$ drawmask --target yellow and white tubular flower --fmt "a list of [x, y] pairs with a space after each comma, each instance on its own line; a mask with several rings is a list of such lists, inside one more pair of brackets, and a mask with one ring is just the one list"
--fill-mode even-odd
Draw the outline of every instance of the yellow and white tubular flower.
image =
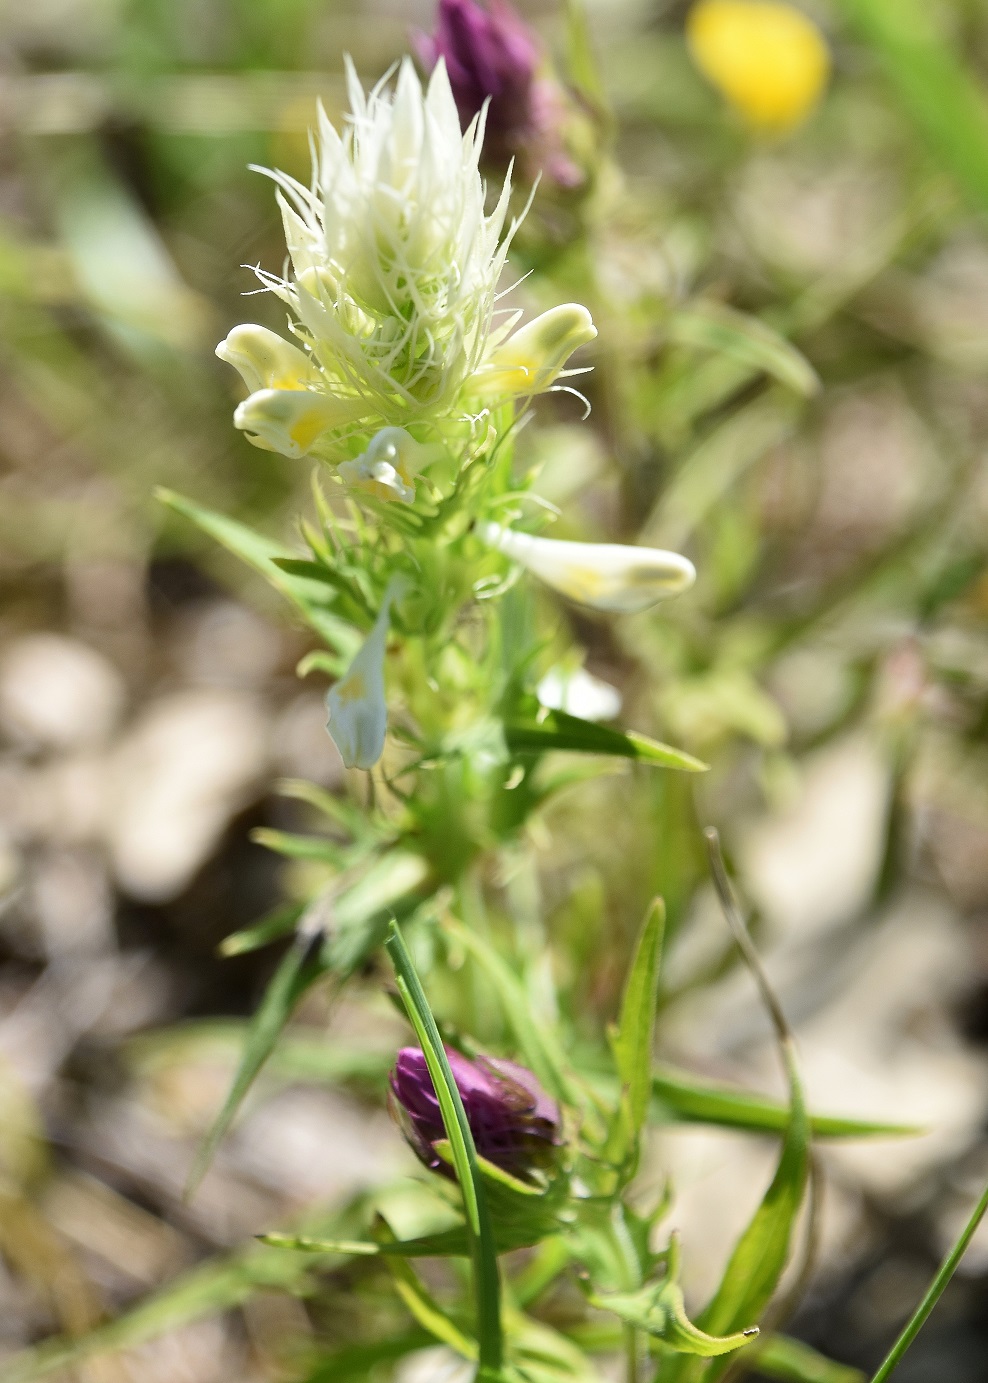
[[399, 594], [400, 582], [394, 578], [388, 586], [375, 622], [344, 676], [331, 687], [326, 697], [328, 716], [327, 727], [347, 768], [369, 769], [380, 759], [385, 743], [387, 720], [384, 667], [392, 601]]
[[275, 180], [291, 264], [284, 278], [257, 268], [258, 279], [289, 306], [301, 350], [259, 326], [238, 326], [216, 352], [239, 370], [251, 394], [235, 413], [235, 423], [256, 445], [295, 457], [313, 451], [331, 461], [347, 456], [347, 440], [384, 426], [401, 427], [455, 415], [470, 417], [469, 402], [538, 392], [553, 387], [573, 349], [596, 334], [583, 307], [556, 308], [509, 336], [517, 317], [493, 330], [498, 284], [518, 221], [506, 225], [511, 175], [507, 175], [491, 214], [485, 214], [486, 189], [478, 167], [484, 132], [483, 111], [463, 134], [444, 63], [438, 62], [424, 90], [408, 58], [401, 62], [393, 91], [386, 76], [366, 96], [348, 59], [346, 80], [352, 112], [341, 135], [320, 106], [313, 144], [313, 176], [308, 188], [284, 172], [260, 169]]
[[553, 589], [577, 603], [613, 613], [636, 613], [689, 588], [695, 580], [695, 568], [687, 558], [669, 551], [628, 545], [587, 543], [542, 538], [488, 522], [477, 527], [481, 539], [525, 567]]
[[340, 477], [349, 484], [385, 501], [397, 499], [410, 504], [415, 500], [414, 473], [423, 463], [430, 449], [416, 442], [404, 429], [389, 427], [377, 433], [364, 453], [352, 460], [339, 463], [338, 470]]

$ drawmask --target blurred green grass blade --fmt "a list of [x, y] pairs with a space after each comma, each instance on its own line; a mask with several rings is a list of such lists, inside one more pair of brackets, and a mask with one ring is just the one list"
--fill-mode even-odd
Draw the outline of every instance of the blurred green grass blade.
[[623, 732], [587, 721], [554, 709], [541, 721], [506, 723], [504, 729], [506, 743], [513, 754], [563, 751], [605, 755], [633, 759], [663, 767], [691, 773], [706, 772], [708, 766], [691, 755], [636, 732]]
[[304, 911], [304, 904], [292, 903], [275, 908], [257, 922], [227, 936], [217, 949], [222, 957], [230, 957], [245, 954], [264, 947], [289, 934], [295, 927]]
[[320, 1361], [305, 1375], [304, 1383], [367, 1383], [377, 1365], [396, 1362], [410, 1353], [434, 1344], [434, 1336], [420, 1327], [408, 1331], [399, 1336], [344, 1348]]
[[926, 142], [936, 162], [950, 170], [973, 206], [988, 210], [988, 97], [973, 73], [960, 60], [938, 26], [932, 7], [924, 0], [839, 0], [839, 7], [860, 36], [875, 50], [903, 105]]
[[[767, 1097], [741, 1090], [711, 1084], [673, 1067], [661, 1065], [652, 1074], [652, 1090], [659, 1105], [681, 1120], [756, 1131], [785, 1132], [790, 1120], [790, 1107]], [[838, 1138], [895, 1136], [916, 1136], [924, 1131], [919, 1127], [821, 1115], [810, 1115], [810, 1128], [814, 1136]]]
[[[477, 1321], [480, 1373], [499, 1371], [502, 1363], [501, 1292], [497, 1253], [473, 1137], [456, 1083], [433, 1015], [398, 926], [392, 920], [385, 945], [393, 965], [398, 989], [423, 1051], [448, 1138], [471, 1239]], [[398, 1264], [394, 1271], [411, 1273], [406, 1264]], [[420, 1323], [432, 1329], [431, 1321], [417, 1314]], [[396, 1283], [404, 1298], [399, 1275]]]
[[697, 302], [674, 313], [669, 322], [668, 333], [671, 342], [717, 352], [758, 373], [765, 373], [803, 397], [811, 397], [820, 391], [820, 379], [802, 353], [777, 331], [759, 318], [712, 300]]
[[770, 1335], [757, 1345], [754, 1357], [758, 1372], [769, 1378], [780, 1380], [784, 1383], [865, 1383], [865, 1375], [858, 1369], [831, 1361], [803, 1342], [781, 1335]]
[[565, 1075], [565, 1063], [563, 1051], [552, 1033], [546, 1030], [534, 1015], [531, 1001], [520, 979], [498, 953], [478, 934], [450, 917], [443, 922], [444, 930], [472, 955], [492, 985], [507, 1021], [525, 1061], [549, 1094], [563, 1102], [572, 1101], [573, 1095]]
[[639, 541], [681, 549], [696, 528], [733, 485], [768, 452], [792, 434], [799, 421], [799, 408], [791, 396], [773, 389], [739, 409], [713, 430], [686, 457], [643, 527]]
[[947, 1255], [929, 1288], [888, 1355], [872, 1378], [871, 1383], [883, 1383], [891, 1376], [934, 1308], [957, 1268], [988, 1209], [988, 1188], [987, 1186], [957, 1241]]
[[303, 835], [265, 827], [258, 827], [251, 831], [250, 838], [254, 843], [261, 845], [287, 858], [322, 861], [341, 869], [345, 868], [349, 860], [349, 848], [324, 836]]
[[186, 1195], [191, 1196], [204, 1176], [219, 1146], [256, 1077], [267, 1060], [281, 1032], [302, 995], [326, 972], [327, 967], [321, 956], [321, 936], [300, 935], [285, 954], [267, 987], [258, 1009], [250, 1023], [243, 1053], [234, 1079], [220, 1112], [197, 1151], [187, 1184]]
[[[306, 588], [317, 584], [306, 578], [291, 575], [278, 567], [275, 559], [289, 559], [293, 555], [282, 546], [264, 537], [245, 525], [222, 514], [199, 505], [169, 490], [160, 488], [156, 492], [157, 498], [175, 512], [191, 522], [237, 557], [262, 575], [293, 606], [316, 633], [341, 657], [352, 658], [361, 643], [362, 634], [347, 623], [317, 606], [309, 597]], [[321, 598], [325, 598], [325, 586], [321, 590]]]
[[613, 1042], [617, 1070], [630, 1117], [631, 1148], [636, 1149], [646, 1121], [652, 1082], [651, 1065], [658, 991], [658, 980], [665, 921], [665, 910], [663, 900], [657, 897], [649, 908], [636, 944], [624, 991], [617, 1030]]
[[477, 1342], [463, 1332], [446, 1311], [439, 1305], [412, 1268], [402, 1257], [388, 1257], [388, 1264], [396, 1290], [416, 1322], [427, 1330], [432, 1337], [448, 1346], [463, 1358], [476, 1361], [478, 1355]]
[[306, 1290], [309, 1265], [296, 1256], [273, 1254], [265, 1248], [252, 1248], [243, 1255], [206, 1264], [173, 1280], [169, 1285], [94, 1331], [75, 1339], [57, 1337], [3, 1361], [0, 1371], [1, 1383], [26, 1383], [56, 1372], [63, 1373], [96, 1356], [141, 1345], [193, 1321], [237, 1307], [261, 1289], [302, 1294]]

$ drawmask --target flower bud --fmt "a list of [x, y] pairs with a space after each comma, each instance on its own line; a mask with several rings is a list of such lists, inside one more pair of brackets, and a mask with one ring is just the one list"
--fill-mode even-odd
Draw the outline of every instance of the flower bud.
[[478, 532], [482, 539], [531, 571], [549, 586], [578, 603], [613, 613], [635, 613], [689, 588], [694, 582], [696, 573], [692, 563], [681, 555], [664, 550], [617, 544], [598, 544], [548, 539], [514, 531], [494, 523], [479, 525]]
[[346, 673], [327, 693], [328, 730], [347, 768], [370, 769], [383, 754], [387, 725], [387, 710], [384, 676], [384, 665], [391, 603], [396, 593], [396, 578], [389, 586], [374, 624]]
[[[471, 1060], [449, 1048], [445, 1049], [479, 1156], [520, 1179], [532, 1170], [550, 1165], [561, 1139], [561, 1113], [530, 1071], [510, 1061], [484, 1056]], [[452, 1167], [438, 1155], [434, 1146], [447, 1137], [425, 1055], [418, 1047], [399, 1050], [390, 1078], [389, 1108], [408, 1142], [422, 1162], [431, 1169], [452, 1177]]]
[[699, 0], [687, 19], [687, 39], [696, 66], [752, 126], [783, 132], [798, 125], [818, 102], [830, 73], [830, 55], [824, 38], [812, 21], [796, 7], [778, 0]]
[[439, 0], [434, 36], [419, 34], [412, 36], [420, 59], [431, 70], [441, 58], [445, 64], [461, 124], [465, 131], [486, 105], [485, 158], [502, 164], [519, 154], [534, 174], [539, 168], [562, 187], [577, 187], [585, 176], [566, 151], [564, 136], [569, 115], [565, 93], [544, 62], [536, 35], [506, 0], [491, 0], [486, 8], [475, 0]]
[[560, 376], [569, 358], [578, 348], [594, 339], [597, 333], [588, 310], [579, 304], [564, 304], [548, 310], [516, 331], [494, 350], [474, 380], [478, 393], [494, 397], [513, 395], [526, 396], [547, 391]]
[[474, 0], [439, 0], [434, 36], [416, 35], [416, 45], [423, 61], [431, 68], [443, 57], [454, 98], [464, 129], [489, 101], [487, 118], [488, 136], [508, 152], [530, 132], [532, 89], [540, 52], [534, 35], [513, 8], [503, 0], [494, 0], [486, 10]]

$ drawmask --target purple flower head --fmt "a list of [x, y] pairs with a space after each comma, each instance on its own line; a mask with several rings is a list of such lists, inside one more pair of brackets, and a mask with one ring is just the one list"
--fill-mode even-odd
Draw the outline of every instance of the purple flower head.
[[416, 36], [416, 46], [422, 62], [430, 68], [444, 58], [454, 98], [464, 127], [479, 113], [488, 97], [487, 139], [501, 154], [509, 152], [533, 133], [533, 84], [540, 53], [534, 35], [505, 0], [491, 0], [490, 8], [484, 8], [474, 0], [439, 0], [435, 34]]
[[[479, 1155], [514, 1176], [523, 1177], [531, 1168], [549, 1165], [560, 1140], [560, 1111], [527, 1069], [509, 1061], [483, 1056], [470, 1060], [454, 1050], [445, 1049]], [[446, 1137], [439, 1105], [423, 1052], [417, 1048], [401, 1048], [390, 1076], [390, 1109], [403, 1133], [420, 1160], [431, 1169], [452, 1176], [452, 1168], [436, 1154], [435, 1144]]]

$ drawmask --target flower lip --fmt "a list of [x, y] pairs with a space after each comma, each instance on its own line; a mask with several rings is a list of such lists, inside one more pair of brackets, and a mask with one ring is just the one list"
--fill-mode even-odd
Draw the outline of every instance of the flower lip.
[[[517, 1178], [550, 1164], [560, 1140], [560, 1109], [525, 1067], [507, 1060], [482, 1055], [473, 1060], [448, 1047], [446, 1052], [479, 1155]], [[431, 1169], [452, 1177], [451, 1167], [436, 1153], [435, 1145], [446, 1138], [442, 1117], [424, 1054], [418, 1047], [400, 1049], [390, 1076], [389, 1105], [399, 1127], [420, 1160]]]

